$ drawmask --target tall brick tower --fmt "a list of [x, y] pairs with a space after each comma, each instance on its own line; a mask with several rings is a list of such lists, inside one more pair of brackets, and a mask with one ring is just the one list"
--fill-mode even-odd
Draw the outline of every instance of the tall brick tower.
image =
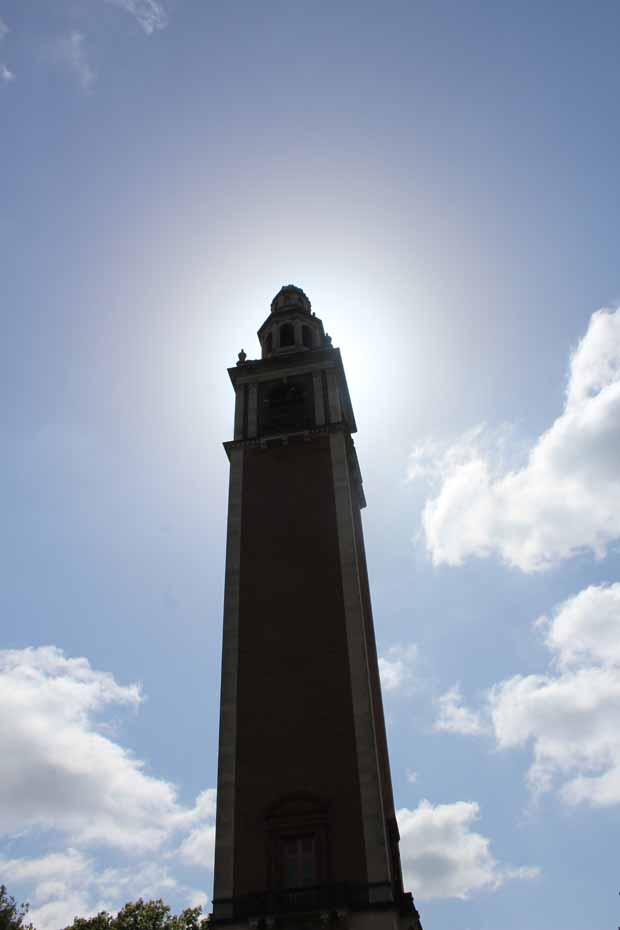
[[356, 427], [340, 352], [332, 344], [302, 289], [283, 287], [273, 300], [270, 315], [258, 330], [262, 358], [250, 361], [241, 351], [236, 367], [228, 369], [236, 397], [233, 440], [224, 444], [230, 461], [213, 915], [214, 924], [230, 927], [307, 928], [333, 925], [338, 930], [421, 930], [411, 895], [403, 891], [399, 850], [360, 511], [366, 505], [352, 436]]

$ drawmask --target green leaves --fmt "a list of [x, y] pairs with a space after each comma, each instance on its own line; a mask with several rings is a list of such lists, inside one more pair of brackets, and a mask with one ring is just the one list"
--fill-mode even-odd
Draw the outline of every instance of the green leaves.
[[[127, 903], [115, 916], [104, 910], [91, 917], [75, 917], [73, 923], [64, 930], [208, 930], [208, 917], [202, 915], [201, 906], [187, 908], [177, 915], [171, 913], [171, 908], [161, 899], [145, 901], [141, 898], [136, 901]], [[14, 898], [8, 895], [5, 885], [0, 885], [0, 930], [35, 930], [33, 924], [24, 922], [29, 910], [29, 904], [17, 904]]]
[[[146, 901], [140, 898], [136, 901], [127, 903], [115, 917], [104, 911], [90, 918], [75, 918], [73, 924], [64, 930], [207, 930], [208, 918], [202, 916], [202, 907], [187, 908], [178, 915], [171, 914], [171, 908], [161, 899]], [[7, 925], [7, 930], [12, 930], [12, 925]], [[4, 926], [0, 924], [0, 930], [5, 930]]]
[[32, 924], [24, 922], [29, 909], [29, 904], [24, 904], [18, 905], [12, 897], [8, 895], [5, 885], [0, 885], [0, 930], [34, 930]]

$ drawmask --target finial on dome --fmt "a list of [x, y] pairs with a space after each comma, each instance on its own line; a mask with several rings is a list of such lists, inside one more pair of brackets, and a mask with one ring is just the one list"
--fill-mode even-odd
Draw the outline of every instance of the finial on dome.
[[284, 310], [293, 309], [299, 309], [311, 315], [311, 305], [310, 301], [302, 289], [292, 284], [289, 284], [282, 287], [271, 302], [271, 312], [276, 313]]

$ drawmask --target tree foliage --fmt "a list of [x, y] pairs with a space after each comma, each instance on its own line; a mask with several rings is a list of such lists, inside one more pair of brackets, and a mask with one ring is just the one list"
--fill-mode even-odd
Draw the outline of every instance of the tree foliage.
[[[103, 911], [91, 917], [75, 917], [73, 923], [64, 930], [208, 930], [208, 918], [203, 916], [201, 906], [187, 908], [177, 915], [173, 914], [170, 907], [161, 899], [145, 901], [141, 898], [136, 901], [127, 903], [116, 915]], [[9, 895], [4, 885], [0, 885], [0, 930], [35, 930], [31, 922], [25, 922], [29, 909], [29, 904], [17, 904], [14, 898]]]
[[0, 930], [34, 930], [32, 924], [25, 921], [29, 908], [29, 904], [17, 904], [14, 898], [8, 895], [6, 887], [0, 884]]
[[146, 901], [140, 898], [136, 901], [127, 903], [115, 916], [105, 911], [88, 918], [76, 917], [71, 925], [64, 930], [207, 930], [208, 919], [202, 916], [202, 907], [187, 908], [177, 915], [171, 914], [171, 908], [161, 899]]

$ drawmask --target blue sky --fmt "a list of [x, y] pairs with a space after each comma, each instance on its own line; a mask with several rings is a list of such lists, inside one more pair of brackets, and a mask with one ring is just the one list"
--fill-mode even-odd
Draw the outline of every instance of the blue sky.
[[618, 274], [618, 6], [610, 3], [239, 2], [219, 5], [206, 0], [0, 0], [0, 292], [2, 308], [2, 601], [0, 807], [0, 877], [17, 896], [30, 898], [39, 930], [57, 930], [81, 914], [146, 894], [210, 906], [227, 470], [221, 442], [231, 437], [233, 396], [226, 372], [240, 348], [257, 355], [256, 331], [282, 283], [302, 285], [344, 357], [359, 430], [356, 440], [368, 499], [364, 520], [405, 870], [428, 930], [601, 930], [618, 925], [620, 548], [620, 280]]

